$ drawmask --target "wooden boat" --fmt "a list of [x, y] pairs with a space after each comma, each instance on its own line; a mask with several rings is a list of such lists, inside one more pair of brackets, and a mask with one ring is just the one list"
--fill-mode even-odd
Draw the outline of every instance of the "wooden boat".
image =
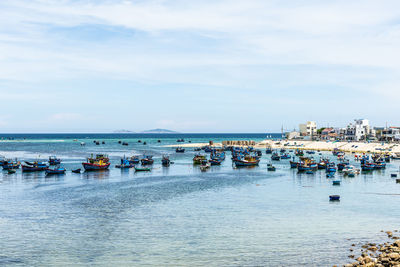
[[57, 165], [61, 163], [61, 159], [59, 159], [55, 156], [50, 156], [49, 159], [49, 161], [48, 161], [51, 166], [53, 165]]
[[290, 161], [290, 167], [293, 168], [298, 168], [298, 167], [300, 163], [298, 162]]
[[93, 156], [87, 159], [87, 162], [82, 163], [83, 167], [84, 167], [85, 171], [97, 171], [106, 170], [108, 169], [110, 165], [108, 156], [107, 156], [103, 154], [98, 154], [94, 159]]
[[203, 162], [207, 162], [206, 156], [204, 155], [198, 154], [194, 156], [193, 160], [193, 164], [198, 165], [198, 164], [202, 164]]
[[340, 185], [341, 181], [340, 183], [340, 180], [334, 180], [333, 182], [332, 180], [332, 185]]
[[292, 157], [287, 153], [283, 154], [279, 157], [282, 159], [289, 159]]
[[149, 155], [144, 155], [142, 159], [141, 160], [141, 164], [144, 165], [152, 165], [154, 163], [153, 156]]
[[128, 159], [130, 164], [139, 164], [140, 162], [139, 156], [132, 156]]
[[304, 152], [302, 150], [298, 149], [295, 150], [295, 155], [301, 157], [299, 156], [304, 156]]
[[243, 158], [237, 158], [233, 160], [234, 163], [236, 167], [243, 167], [258, 166], [260, 160], [255, 158], [255, 157], [250, 156], [246, 156]]
[[121, 158], [121, 163], [115, 166], [117, 168], [124, 169], [128, 168], [132, 168], [133, 167], [133, 163], [132, 165], [129, 160], [124, 157], [125, 158]]
[[48, 165], [44, 163], [35, 162], [28, 165], [23, 165], [22, 163], [22, 172], [32, 172], [45, 171], [48, 167]]
[[272, 154], [273, 151], [271, 147], [267, 147], [269, 148], [266, 148], [266, 152], [264, 153], [268, 154]]
[[338, 195], [330, 195], [329, 197], [330, 201], [339, 201], [340, 200], [340, 196]]
[[276, 169], [272, 164], [268, 164], [267, 166], [267, 170], [270, 171], [276, 171]]
[[144, 172], [151, 171], [151, 168], [147, 168], [149, 167], [145, 168], [135, 167], [134, 166], [135, 172]]
[[271, 155], [271, 160], [278, 161], [279, 161], [281, 157], [280, 157], [278, 153], [277, 154], [276, 152]]
[[329, 163], [326, 168], [326, 172], [336, 172], [337, 168], [336, 170], [336, 167], [334, 163]]
[[163, 156], [162, 161], [161, 159], [162, 163], [162, 166], [167, 167], [169, 167], [171, 162], [170, 161], [169, 157], [167, 156]]
[[78, 169], [72, 170], [73, 173], [81, 173], [81, 169], [80, 168]]
[[4, 170], [17, 169], [19, 169], [20, 165], [20, 162], [15, 162], [11, 160], [9, 161], [5, 161], [2, 166]]
[[65, 174], [66, 170], [65, 168], [55, 168], [53, 169], [47, 168], [45, 171], [47, 175], [56, 174]]
[[221, 159], [217, 158], [213, 158], [208, 161], [211, 165], [221, 165], [222, 161]]
[[176, 153], [184, 153], [185, 151], [185, 149], [181, 147], [177, 147], [176, 149]]

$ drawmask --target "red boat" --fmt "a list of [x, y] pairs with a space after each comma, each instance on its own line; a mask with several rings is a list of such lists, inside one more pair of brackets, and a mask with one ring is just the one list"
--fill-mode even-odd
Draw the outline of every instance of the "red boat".
[[86, 171], [92, 171], [107, 170], [109, 167], [110, 166], [109, 159], [106, 155], [101, 154], [97, 154], [95, 159], [93, 156], [90, 158], [88, 158], [87, 162], [82, 163], [83, 166]]

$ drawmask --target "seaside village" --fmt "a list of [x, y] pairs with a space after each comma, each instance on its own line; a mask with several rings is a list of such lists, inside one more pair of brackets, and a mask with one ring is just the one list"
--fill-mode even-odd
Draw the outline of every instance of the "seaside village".
[[286, 138], [290, 140], [296, 139], [301, 140], [309, 140], [311, 141], [316, 140], [345, 141], [382, 141], [389, 142], [400, 141], [400, 127], [396, 127], [392, 126], [388, 127], [371, 127], [368, 119], [355, 119], [354, 122], [349, 123], [346, 127], [342, 128], [334, 127], [322, 127], [318, 128], [316, 121], [308, 121], [307, 123], [299, 125], [299, 131], [294, 131], [286, 133]]

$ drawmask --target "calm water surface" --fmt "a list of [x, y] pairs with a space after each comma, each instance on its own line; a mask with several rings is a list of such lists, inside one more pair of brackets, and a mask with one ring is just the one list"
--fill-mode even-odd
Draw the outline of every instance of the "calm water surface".
[[[330, 266], [349, 262], [348, 258], [350, 245], [368, 241], [381, 241], [384, 237], [380, 230], [391, 230], [399, 228], [400, 185], [396, 184], [389, 174], [399, 170], [399, 162], [391, 162], [384, 171], [358, 175], [354, 178], [344, 178], [338, 173], [335, 178], [343, 180], [341, 186], [332, 186], [332, 179], [326, 179], [324, 170], [312, 175], [300, 174], [289, 168], [288, 159], [274, 164], [278, 169], [274, 174], [265, 171], [270, 156], [263, 155], [260, 166], [252, 169], [233, 169], [229, 152], [222, 166], [213, 167], [204, 174], [191, 164], [194, 153], [190, 148], [183, 154], [175, 154], [174, 149], [163, 146], [176, 143], [176, 139], [182, 137], [193, 142], [202, 142], [228, 140], [263, 140], [265, 135], [250, 134], [224, 135], [99, 135], [0, 135], [4, 138], [14, 136], [16, 140], [4, 140], [0, 142], [0, 154], [22, 160], [45, 159], [53, 153], [63, 159], [63, 164], [68, 170], [80, 167], [81, 162], [92, 153], [108, 153], [114, 166], [123, 155], [150, 153], [154, 155], [155, 163], [151, 173], [135, 173], [131, 170], [121, 170], [113, 168], [106, 172], [74, 174], [70, 172], [63, 176], [45, 177], [45, 173], [20, 174], [9, 175], [5, 172], [0, 173], [0, 265], [34, 266], [43, 265], [152, 266], [244, 266]], [[162, 154], [170, 154], [174, 164], [167, 168], [161, 167], [160, 161]], [[341, 201], [334, 203], [328, 201], [329, 194], [341, 194]], [[96, 146], [92, 140], [106, 141], [105, 145]], [[118, 145], [118, 140], [128, 141], [129, 146]], [[138, 139], [147, 142], [147, 146], [137, 143]], [[86, 142], [86, 146], [80, 147], [80, 141]]]

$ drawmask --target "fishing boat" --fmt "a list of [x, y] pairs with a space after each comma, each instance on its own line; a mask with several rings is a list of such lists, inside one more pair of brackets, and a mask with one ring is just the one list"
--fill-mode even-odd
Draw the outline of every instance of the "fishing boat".
[[290, 161], [290, 167], [293, 168], [298, 168], [298, 167], [300, 163], [298, 162]]
[[169, 156], [163, 156], [161, 162], [162, 160], [162, 166], [167, 167], [169, 167], [171, 162], [170, 161]]
[[222, 161], [222, 160], [216, 157], [217, 158], [212, 158], [208, 161], [210, 164], [211, 165], [221, 165]]
[[44, 163], [35, 162], [28, 165], [26, 165], [22, 164], [22, 172], [32, 172], [45, 171], [48, 167], [48, 165]]
[[361, 165], [361, 170], [364, 171], [373, 171], [375, 169], [375, 165], [374, 163], [366, 162]]
[[65, 174], [66, 170], [65, 168], [59, 167], [57, 168], [52, 168], [54, 169], [49, 168], [48, 167], [45, 171], [47, 175], [56, 174]]
[[300, 157], [300, 161], [301, 160], [297, 167], [298, 171], [300, 172], [312, 170], [317, 170], [318, 168], [318, 164], [311, 158], [304, 157]]
[[267, 166], [267, 170], [270, 171], [276, 171], [275, 165], [274, 167], [270, 162]]
[[272, 154], [273, 151], [271, 147], [267, 147], [266, 150], [266, 152], [264, 153], [268, 154]]
[[126, 159], [125, 157], [121, 159], [121, 163], [115, 166], [117, 168], [124, 169], [128, 169], [133, 167], [133, 164], [130, 163], [129, 159]]
[[59, 159], [55, 156], [50, 156], [49, 159], [49, 165], [54, 166], [52, 165], [57, 165], [61, 163], [61, 159]]
[[237, 158], [234, 160], [233, 161], [236, 167], [243, 167], [258, 166], [260, 160], [248, 155], [242, 158], [241, 157]]
[[340, 185], [341, 181], [340, 183], [340, 180], [334, 180], [333, 182], [332, 180], [332, 185]]
[[89, 159], [88, 157], [87, 162], [82, 163], [83, 166], [86, 171], [97, 171], [106, 170], [108, 169], [110, 165], [108, 156], [107, 156], [103, 154], [97, 154], [95, 158], [94, 159], [93, 154]]
[[336, 169], [335, 163], [329, 163], [326, 167], [326, 172], [336, 172], [337, 168]]
[[307, 154], [315, 154], [315, 151], [306, 151]]
[[143, 168], [137, 167], [135, 165], [134, 170], [135, 168], [135, 172], [146, 172], [151, 171], [151, 168], [147, 167], [141, 167]]
[[320, 159], [320, 162], [318, 164], [318, 169], [326, 169], [326, 167], [329, 163], [329, 160], [325, 159]]
[[198, 165], [198, 164], [202, 164], [203, 162], [207, 162], [206, 156], [204, 155], [198, 154], [194, 156], [193, 160], [193, 164]]
[[329, 197], [330, 201], [339, 201], [340, 200], [340, 196], [338, 195], [330, 195]]
[[71, 171], [74, 173], [80, 173], [81, 171], [80, 167], [79, 169], [75, 169]]
[[128, 159], [130, 164], [138, 164], [140, 163], [140, 159], [139, 156], [132, 156]]
[[20, 165], [20, 162], [16, 161], [9, 160], [2, 163], [4, 164], [2, 166], [4, 170], [17, 169], [19, 169]]
[[285, 153], [281, 155], [280, 158], [283, 159], [289, 159], [292, 157], [287, 153]]
[[271, 160], [278, 161], [279, 161], [281, 157], [279, 155], [277, 152], [274, 152], [271, 156]]
[[185, 149], [181, 147], [177, 147], [176, 149], [176, 153], [184, 153], [185, 151]]
[[304, 156], [304, 154], [303, 150], [297, 149], [295, 151], [295, 155], [301, 157], [299, 156]]
[[200, 166], [200, 170], [203, 172], [207, 171], [210, 167], [212, 165], [206, 162], [205, 163], [203, 162]]
[[152, 165], [154, 163], [153, 156], [151, 155], [144, 155], [142, 159], [141, 160], [141, 164], [144, 165]]

